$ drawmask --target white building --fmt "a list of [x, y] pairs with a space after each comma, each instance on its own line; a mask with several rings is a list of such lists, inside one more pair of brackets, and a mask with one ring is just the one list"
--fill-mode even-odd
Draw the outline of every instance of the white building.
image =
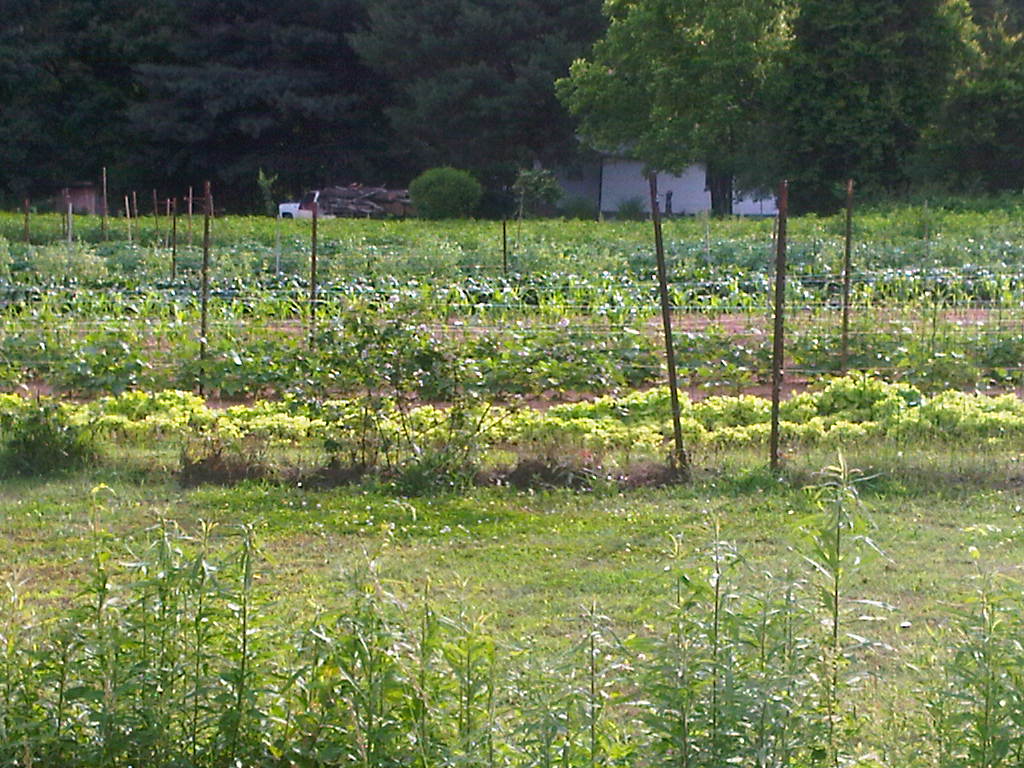
[[[641, 200], [645, 211], [650, 209], [649, 183], [643, 172], [643, 163], [615, 158], [605, 158], [597, 163], [590, 163], [575, 171], [559, 171], [556, 175], [565, 193], [565, 199], [581, 198], [587, 200], [605, 214], [614, 215], [625, 201]], [[679, 175], [658, 173], [659, 206], [664, 213], [691, 215], [711, 210], [711, 196], [706, 187], [704, 166], [696, 163]], [[733, 211], [735, 215], [772, 216], [777, 214], [776, 200], [770, 195], [763, 199], [747, 196], [737, 196], [734, 200]]]

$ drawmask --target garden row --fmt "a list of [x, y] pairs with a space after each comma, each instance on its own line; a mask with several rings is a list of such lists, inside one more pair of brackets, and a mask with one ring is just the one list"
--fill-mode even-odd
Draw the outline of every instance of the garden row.
[[[130, 390], [190, 389], [230, 399], [298, 393], [328, 397], [363, 392], [398, 392], [421, 401], [447, 401], [471, 393], [494, 400], [523, 395], [558, 400], [573, 392], [600, 394], [664, 382], [661, 343], [654, 320], [640, 317], [620, 322], [595, 316], [511, 317], [502, 320], [459, 314], [448, 316], [424, 310], [415, 302], [393, 296], [389, 302], [358, 299], [319, 302], [314, 326], [293, 303], [253, 306], [231, 299], [210, 301], [205, 336], [199, 309], [191, 303], [173, 304], [152, 295], [130, 302], [94, 297], [102, 306], [93, 317], [74, 317], [54, 300], [25, 313], [9, 313], [0, 325], [0, 383], [9, 391], [19, 386], [44, 386], [61, 393], [90, 397]], [[929, 392], [951, 388], [1013, 387], [1024, 379], [1024, 316], [1018, 311], [952, 312], [933, 307], [896, 310], [855, 310], [851, 320], [847, 364], [851, 370], [871, 370], [891, 380], [907, 381]], [[736, 317], [676, 315], [675, 358], [684, 384], [692, 388], [737, 392], [770, 381], [771, 317], [764, 313]], [[831, 311], [793, 313], [786, 339], [788, 376], [795, 381], [841, 371], [840, 313]]]
[[[591, 302], [595, 291], [621, 294], [617, 298], [647, 303], [654, 294], [656, 264], [649, 231], [621, 232], [612, 223], [580, 234], [567, 224], [564, 231], [533, 232], [503, 252], [500, 239], [491, 244], [471, 221], [450, 232], [441, 223], [403, 238], [391, 238], [380, 221], [380, 230], [357, 237], [320, 238], [317, 249], [319, 278], [326, 290], [344, 292], [368, 287], [424, 289], [426, 284], [442, 293], [463, 291], [472, 303], [486, 303], [486, 293], [505, 290], [532, 291], [534, 304], [553, 301], [573, 303], [575, 286], [580, 285]], [[936, 295], [947, 301], [999, 301], [1008, 293], [1020, 293], [1023, 246], [1006, 238], [981, 236], [930, 244], [927, 249], [884, 241], [859, 242], [854, 245], [852, 269], [855, 300], [877, 302]], [[5, 290], [63, 287], [137, 290], [170, 285], [182, 291], [195, 290], [202, 256], [200, 247], [128, 244], [120, 242], [27, 245], [0, 239], [0, 279]], [[685, 233], [666, 234], [667, 261], [676, 305], [685, 306], [710, 299], [725, 307], [764, 303], [771, 280], [772, 244], [771, 231], [739, 239], [687, 239]], [[210, 250], [211, 281], [237, 293], [284, 288], [309, 277], [310, 242], [307, 233], [268, 243], [247, 240], [227, 241]], [[841, 284], [843, 243], [839, 240], [802, 242], [791, 237], [787, 252], [794, 302], [818, 303], [835, 299]]]
[[[1024, 237], [1024, 200], [1019, 196], [977, 206], [968, 201], [950, 201], [945, 205], [895, 205], [855, 211], [853, 229], [856, 241], [917, 250], [918, 245], [949, 255], [959, 242], [960, 254], [981, 251], [988, 242], [1004, 241], [1003, 247], [1012, 250]], [[318, 225], [324, 240], [335, 240], [350, 248], [377, 247], [394, 254], [422, 250], [425, 243], [434, 243], [446, 249], [501, 253], [502, 222], [463, 220], [433, 221], [414, 220], [321, 219]], [[508, 245], [531, 250], [541, 243], [586, 254], [633, 249], [640, 243], [650, 245], [650, 223], [633, 221], [533, 220], [507, 222]], [[682, 216], [664, 220], [666, 240], [692, 243], [770, 241], [774, 221], [770, 218], [736, 217], [710, 220], [703, 216]], [[215, 247], [248, 243], [268, 246], [295, 236], [307, 243], [311, 221], [235, 216], [214, 219], [212, 237]], [[840, 244], [847, 228], [843, 214], [830, 217], [804, 216], [789, 220], [789, 234], [795, 243], [817, 244], [822, 251]], [[104, 238], [100, 216], [75, 216], [72, 239], [86, 243], [129, 242], [127, 223], [122, 219], [108, 219], [108, 238]], [[30, 242], [38, 245], [67, 240], [66, 223], [62, 215], [32, 213], [29, 224]], [[145, 216], [132, 222], [133, 242], [142, 246], [168, 242], [172, 233], [170, 218]], [[24, 242], [25, 222], [23, 214], [0, 212], [0, 236], [13, 244]], [[199, 246], [202, 236], [202, 216], [179, 216], [178, 244]], [[975, 261], [961, 258], [950, 263]]]
[[[310, 401], [293, 398], [213, 410], [196, 395], [183, 392], [127, 393], [78, 405], [7, 395], [0, 396], [0, 461], [8, 472], [29, 474], [88, 460], [107, 449], [179, 452], [181, 477], [187, 483], [238, 481], [253, 478], [332, 484], [366, 480], [390, 482], [402, 494], [463, 487], [479, 482], [586, 487], [600, 481], [631, 485], [637, 475], [663, 462], [671, 429], [668, 390], [658, 388], [623, 396], [555, 406], [545, 411], [497, 406], [470, 399], [458, 400], [449, 407], [415, 406], [403, 399], [372, 395], [346, 400]], [[1011, 395], [992, 397], [949, 391], [928, 398], [910, 384], [889, 384], [863, 375], [832, 380], [821, 391], [796, 394], [781, 404], [782, 436], [789, 445], [842, 445], [863, 440], [980, 442], [1019, 439], [1024, 436], [1024, 402]], [[682, 427], [688, 445], [704, 449], [765, 444], [769, 436], [769, 401], [746, 395], [737, 397], [715, 396], [694, 402], [683, 398]], [[654, 471], [646, 480], [656, 484], [670, 479]]]
[[[510, 247], [503, 253], [492, 222], [323, 222], [316, 289], [311, 288], [309, 223], [234, 218], [217, 220], [207, 302], [201, 295], [199, 248], [119, 242], [30, 245], [0, 239], [0, 373], [3, 388], [30, 384], [80, 396], [143, 389], [185, 388], [232, 398], [299, 392], [336, 396], [361, 391], [397, 391], [425, 400], [448, 400], [468, 390], [493, 398], [606, 392], [664, 381], [657, 336], [654, 260], [646, 228], [636, 223], [528, 222], [514, 224]], [[788, 290], [787, 368], [798, 379], [849, 369], [868, 370], [930, 390], [1018, 385], [1024, 356], [1024, 274], [1019, 269], [1018, 222], [1006, 212], [958, 213], [921, 210], [865, 216], [852, 287], [853, 318], [846, 361], [840, 356], [840, 220], [805, 219], [794, 223]], [[668, 246], [679, 365], [689, 386], [738, 390], [764, 383], [769, 374], [770, 221], [715, 221], [680, 219], [668, 223]], [[17, 218], [0, 216], [0, 225], [10, 230]]]

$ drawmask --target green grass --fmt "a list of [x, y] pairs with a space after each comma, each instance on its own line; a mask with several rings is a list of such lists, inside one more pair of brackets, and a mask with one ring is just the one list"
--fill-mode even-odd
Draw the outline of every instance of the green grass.
[[[662, 609], [680, 567], [695, 574], [708, 567], [715, 532], [741, 555], [742, 564], [729, 571], [729, 589], [747, 595], [767, 572], [780, 584], [788, 573], [811, 577], [799, 553], [806, 550], [801, 529], [816, 506], [806, 485], [823, 481], [818, 470], [836, 458], [823, 448], [791, 456], [782, 479], [765, 471], [762, 456], [742, 450], [697, 457], [701, 468], [693, 485], [662, 490], [524, 493], [501, 488], [407, 499], [368, 489], [315, 490], [257, 484], [184, 490], [154, 474], [97, 468], [40, 479], [12, 479], [0, 487], [0, 575], [21, 584], [19, 591], [36, 620], [65, 613], [94, 573], [95, 520], [109, 536], [104, 547], [114, 553], [107, 566], [118, 596], [132, 580], [126, 565], [151, 542], [160, 520], [173, 520], [189, 536], [198, 536], [203, 522], [212, 523], [209, 560], [214, 561], [238, 549], [237, 525], [253, 525], [261, 554], [254, 569], [254, 598], [261, 627], [298, 627], [320, 613], [343, 610], [348, 599], [345, 574], [374, 561], [382, 584], [413, 604], [428, 580], [438, 614], [485, 616], [489, 635], [504, 650], [529, 646], [545, 654], [559, 654], [578, 639], [582, 618], [593, 605], [621, 638], [657, 634], [665, 616]], [[856, 711], [857, 734], [844, 736], [844, 748], [876, 753], [898, 765], [931, 765], [905, 739], [926, 727], [918, 691], [922, 677], [936, 682], [956, 613], [977, 585], [979, 569], [1015, 576], [1024, 557], [1024, 446], [996, 451], [972, 446], [913, 448], [877, 443], [850, 450], [849, 463], [870, 477], [858, 486], [869, 535], [882, 551], [847, 573], [846, 599], [861, 598], [890, 606], [857, 608], [843, 618], [843, 630], [869, 638], [874, 645], [851, 652], [842, 673], [860, 679], [841, 693], [843, 712]]]
[[[0, 493], [0, 532], [4, 536], [4, 570], [19, 569], [29, 582], [50, 591], [75, 588], [71, 575], [89, 551], [93, 488], [102, 483], [110, 489], [97, 491], [104, 527], [126, 544], [146, 539], [148, 529], [161, 517], [194, 531], [201, 519], [222, 525], [255, 524], [268, 554], [267, 573], [283, 573], [283, 592], [324, 586], [343, 569], [376, 552], [392, 577], [413, 583], [427, 571], [441, 584], [468, 580], [491, 604], [504, 603], [511, 633], [531, 630], [551, 619], [524, 606], [511, 610], [507, 598], [520, 592], [528, 603], [552, 604], [555, 615], [596, 599], [612, 615], [640, 601], [622, 590], [656, 590], [670, 534], [680, 533], [695, 546], [709, 540], [709, 519], [719, 514], [725, 537], [736, 542], [749, 561], [777, 571], [793, 541], [792, 520], [809, 511], [810, 499], [801, 486], [816, 482], [815, 471], [833, 458], [824, 448], [790, 460], [786, 478], [777, 481], [760, 469], [758, 457], [745, 453], [713, 457], [692, 486], [661, 490], [572, 492], [567, 491], [517, 492], [506, 489], [478, 489], [463, 495], [404, 499], [367, 489], [312, 490], [251, 483], [229, 488], [210, 486], [189, 490], [151, 477], [126, 479], [111, 471], [66, 474], [50, 480], [6, 480]], [[862, 448], [850, 455], [849, 463], [877, 476], [863, 484], [861, 497], [878, 531], [874, 536], [891, 560], [872, 564], [873, 591], [901, 593], [909, 583], [948, 592], [963, 578], [968, 544], [991, 548], [994, 557], [1011, 561], [1024, 550], [1013, 535], [1024, 526], [1024, 471], [1018, 455], [952, 447], [924, 451]], [[289, 582], [289, 574], [304, 574], [300, 584]]]
[[[268, 556], [260, 569], [275, 591], [297, 598], [304, 593], [327, 601], [337, 574], [371, 556], [379, 558], [388, 576], [412, 584], [428, 573], [440, 585], [470, 584], [484, 611], [500, 606], [505, 631], [515, 635], [540, 631], [592, 601], [617, 618], [634, 619], [646, 596], [658, 594], [672, 534], [681, 534], [694, 551], [710, 541], [710, 519], [720, 516], [723, 536], [735, 542], [751, 566], [778, 571], [791, 557], [795, 521], [810, 510], [810, 499], [800, 485], [815, 482], [815, 469], [833, 458], [822, 450], [790, 462], [787, 479], [772, 479], [750, 454], [727, 456], [721, 467], [703, 468], [693, 486], [661, 490], [527, 493], [485, 488], [462, 495], [402, 499], [366, 489], [317, 491], [258, 484], [185, 490], [162, 481], [128, 482], [106, 473], [75, 473], [48, 480], [7, 480], [0, 492], [0, 530], [4, 543], [4, 571], [19, 571], [35, 591], [72, 594], [90, 546], [91, 489], [101, 483], [110, 487], [96, 492], [104, 527], [126, 546], [143, 541], [158, 518], [172, 519], [193, 533], [202, 519], [226, 527], [244, 522], [255, 525]], [[849, 456], [850, 463], [878, 476], [862, 485], [862, 500], [877, 531], [872, 535], [886, 554], [865, 570], [866, 592], [879, 599], [907, 602], [905, 616], [922, 621], [960, 586], [973, 567], [965, 548], [976, 544], [1009, 569], [1024, 553], [1024, 541], [1017, 540], [1024, 523], [1024, 471], [1017, 456], [951, 448], [882, 455], [867, 449]]]

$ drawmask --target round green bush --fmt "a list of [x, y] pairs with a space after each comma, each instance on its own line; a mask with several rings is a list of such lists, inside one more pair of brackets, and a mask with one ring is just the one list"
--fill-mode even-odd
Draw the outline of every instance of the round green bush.
[[18, 411], [0, 415], [0, 475], [19, 475], [28, 476], [49, 474], [56, 471], [82, 467], [94, 458], [96, 451], [96, 442], [94, 433], [72, 421], [68, 411], [55, 402], [41, 401], [26, 406]]
[[474, 212], [482, 194], [482, 186], [469, 172], [449, 167], [440, 167], [427, 170], [411, 182], [409, 189], [413, 204], [421, 217], [430, 219], [463, 218], [470, 216]]

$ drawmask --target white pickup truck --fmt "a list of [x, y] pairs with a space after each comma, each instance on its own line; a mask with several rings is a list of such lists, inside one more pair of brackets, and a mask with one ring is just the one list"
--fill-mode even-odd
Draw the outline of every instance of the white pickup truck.
[[[313, 215], [313, 207], [318, 203], [320, 195], [320, 190], [305, 193], [300, 202], [287, 202], [279, 204], [279, 210], [278, 214], [280, 218], [291, 219], [311, 219]], [[321, 208], [318, 212], [318, 218], [335, 218], [332, 214], [326, 212]]]

